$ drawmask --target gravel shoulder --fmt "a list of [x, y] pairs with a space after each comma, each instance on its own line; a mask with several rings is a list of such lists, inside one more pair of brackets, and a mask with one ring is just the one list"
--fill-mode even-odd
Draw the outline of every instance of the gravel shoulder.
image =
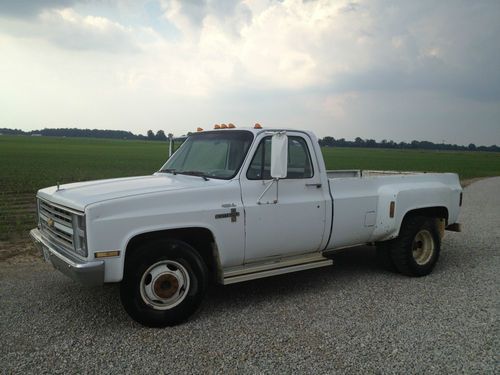
[[475, 182], [465, 188], [464, 205], [460, 220], [464, 226], [464, 233], [447, 233], [439, 262], [432, 275], [417, 279], [385, 272], [376, 266], [374, 248], [361, 247], [335, 255], [335, 266], [211, 289], [202, 310], [184, 325], [163, 329], [145, 328], [131, 321], [121, 307], [117, 285], [88, 289], [66, 278], [36, 257], [24, 255], [0, 262], [0, 362], [3, 373], [50, 373], [101, 372], [124, 373], [150, 372], [169, 373], [309, 373], [499, 373], [499, 310], [500, 176]]

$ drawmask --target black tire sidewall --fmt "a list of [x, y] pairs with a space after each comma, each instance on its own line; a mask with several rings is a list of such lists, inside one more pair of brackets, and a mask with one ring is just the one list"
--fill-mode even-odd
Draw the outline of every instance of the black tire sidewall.
[[[439, 257], [440, 249], [440, 238], [436, 227], [434, 223], [434, 219], [427, 219], [424, 223], [421, 228], [416, 231], [413, 236], [412, 243], [410, 246], [411, 264], [414, 269], [415, 273], [421, 276], [429, 274], [434, 268], [436, 264]], [[413, 251], [412, 247], [416, 234], [423, 230], [427, 230], [431, 235], [433, 239], [434, 245], [433, 253], [430, 259], [425, 264], [421, 265], [417, 263], [413, 255]]]
[[[206, 266], [202, 258], [190, 245], [178, 240], [160, 240], [145, 244], [133, 254], [126, 264], [120, 290], [121, 301], [128, 314], [136, 321], [146, 326], [155, 327], [161, 327], [175, 325], [183, 322], [197, 310], [201, 303], [206, 290], [208, 276]], [[180, 263], [187, 271], [190, 278], [190, 285], [187, 296], [179, 305], [167, 310], [157, 310], [146, 304], [143, 299], [140, 292], [140, 283], [143, 275], [150, 266], [162, 260], [171, 260]]]
[[[399, 239], [391, 251], [393, 261], [399, 272], [412, 276], [425, 276], [432, 272], [439, 258], [440, 250], [440, 238], [436, 223], [436, 219], [418, 216], [406, 219], [400, 234]], [[416, 235], [423, 230], [428, 230], [432, 237], [434, 242], [434, 248], [432, 256], [425, 264], [421, 265], [416, 262], [413, 256], [413, 250], [412, 246]]]

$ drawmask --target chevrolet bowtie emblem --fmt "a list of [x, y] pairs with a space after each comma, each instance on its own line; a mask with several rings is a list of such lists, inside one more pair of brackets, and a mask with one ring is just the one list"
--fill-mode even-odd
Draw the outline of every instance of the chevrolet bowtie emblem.
[[50, 218], [47, 220], [47, 224], [49, 227], [53, 227], [54, 225], [54, 220]]

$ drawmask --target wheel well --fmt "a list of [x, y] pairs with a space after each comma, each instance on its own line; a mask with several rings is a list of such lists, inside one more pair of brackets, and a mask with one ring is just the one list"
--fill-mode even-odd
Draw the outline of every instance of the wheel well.
[[403, 219], [403, 222], [407, 217], [412, 216], [422, 216], [445, 219], [447, 223], [448, 217], [448, 211], [446, 207], [433, 207], [421, 208], [408, 211], [405, 215]]
[[400, 226], [399, 231], [400, 232], [406, 219], [413, 216], [421, 216], [439, 219], [444, 219], [444, 221], [440, 220], [439, 226], [440, 236], [443, 237], [444, 235], [444, 228], [446, 227], [448, 220], [448, 212], [447, 208], [442, 206], [434, 207], [421, 208], [408, 211], [405, 215], [402, 221]]
[[136, 252], [140, 247], [140, 245], [146, 242], [159, 239], [177, 239], [185, 242], [194, 248], [201, 256], [205, 262], [212, 278], [217, 276], [218, 264], [214, 253], [215, 239], [211, 231], [205, 228], [199, 227], [192, 227], [190, 228], [184, 228], [164, 230], [151, 232], [140, 234], [132, 238], [127, 245], [126, 249], [125, 264], [129, 258], [130, 260], [130, 255]]

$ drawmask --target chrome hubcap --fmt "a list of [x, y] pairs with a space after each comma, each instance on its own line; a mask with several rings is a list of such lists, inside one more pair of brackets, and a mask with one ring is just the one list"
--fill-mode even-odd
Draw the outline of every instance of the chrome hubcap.
[[435, 245], [433, 237], [431, 233], [427, 230], [420, 230], [416, 235], [413, 241], [412, 247], [412, 251], [413, 257], [415, 261], [418, 265], [425, 265], [431, 259], [435, 249]]
[[190, 283], [189, 275], [185, 267], [176, 261], [168, 260], [164, 260], [154, 264], [146, 270], [141, 279], [140, 286], [141, 297], [146, 304], [158, 310], [165, 310], [173, 308], [182, 302], [185, 298], [189, 289]]

